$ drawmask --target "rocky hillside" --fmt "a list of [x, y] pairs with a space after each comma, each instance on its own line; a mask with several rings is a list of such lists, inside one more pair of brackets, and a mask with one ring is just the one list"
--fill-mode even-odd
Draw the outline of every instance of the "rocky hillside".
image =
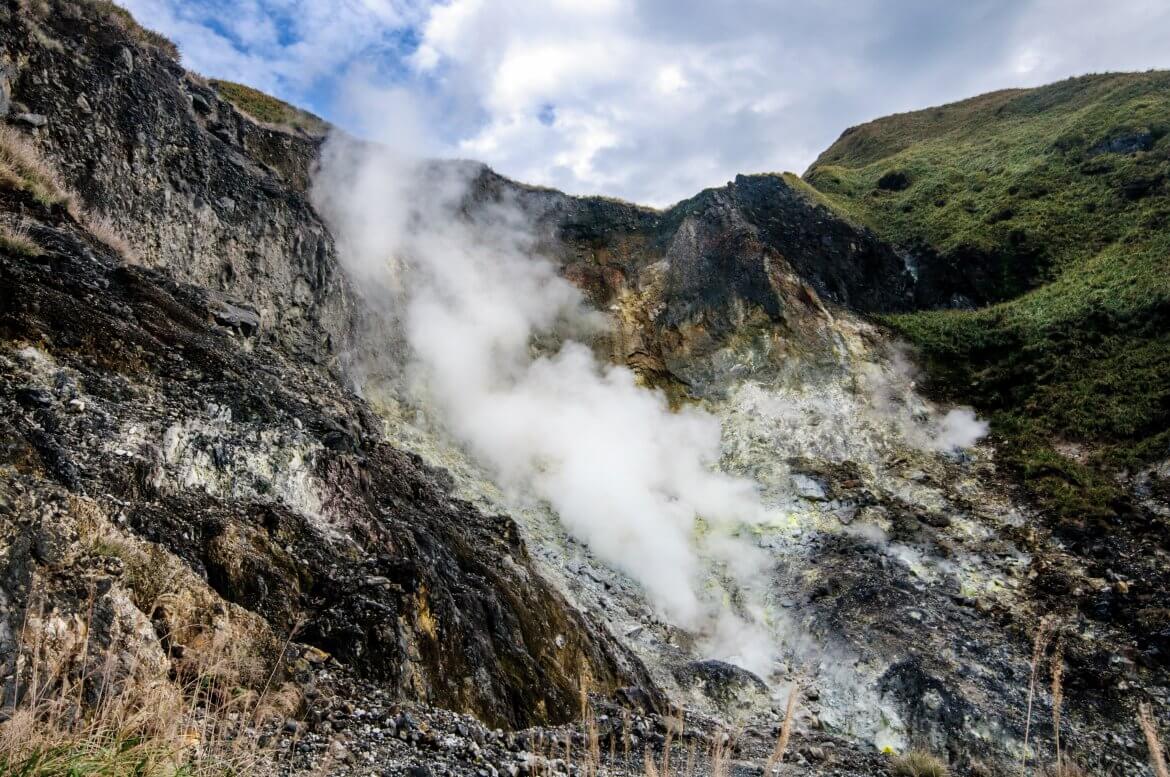
[[[533, 574], [524, 544], [509, 519], [484, 514], [447, 496], [444, 476], [382, 441], [378, 422], [330, 367], [352, 312], [328, 235], [302, 195], [311, 142], [248, 120], [100, 3], [58, 3], [45, 13], [6, 6], [3, 32], [5, 129], [0, 324], [3, 335], [5, 691], [9, 704], [35, 667], [18, 659], [24, 612], [51, 612], [63, 628], [86, 629], [125, 666], [147, 664], [167, 675], [164, 657], [194, 661], [205, 630], [237, 629], [241, 646], [279, 679], [292, 669], [281, 662], [280, 642], [293, 639], [402, 694], [476, 713], [489, 722], [512, 725], [563, 719], [576, 709], [580, 673], [609, 689], [642, 682], [641, 668]], [[99, 624], [85, 624], [86, 610], [107, 613]], [[277, 153], [285, 169], [264, 162]]]
[[[704, 580], [726, 594], [728, 612], [754, 611], [776, 654], [758, 675], [706, 654], [702, 638], [666, 620], [640, 584], [567, 528], [548, 504], [501, 487], [412, 387], [412, 366], [383, 311], [370, 304], [310, 190], [326, 129], [319, 119], [238, 84], [205, 81], [181, 68], [172, 45], [103, 0], [5, 0], [0, 7], [0, 696], [0, 773], [133, 773], [642, 774], [694, 759], [700, 774], [787, 774], [992, 774], [1049, 763], [1057, 745], [1093, 773], [1149, 774], [1139, 704], [1163, 714], [1170, 704], [1166, 455], [1153, 428], [1162, 417], [1162, 189], [1161, 75], [1095, 78], [1033, 92], [1000, 94], [851, 131], [805, 175], [748, 175], [663, 211], [521, 185], [476, 165], [468, 171], [463, 216], [505, 203], [522, 215], [535, 245], [605, 318], [590, 347], [681, 407], [705, 411], [722, 426], [720, 470], [757, 483], [768, 520], [713, 528], [767, 560], [751, 598], [710, 558]], [[1080, 431], [1056, 442], [1140, 440], [1144, 470], [1118, 485], [1077, 448], [1030, 474], [1106, 491], [1111, 512], [1078, 516], [1022, 498], [1016, 425], [1041, 407], [1042, 454], [1054, 457], [1060, 407], [1043, 392], [1093, 385], [1093, 402], [1109, 396], [1095, 364], [1133, 379], [1125, 400], [1145, 426]], [[917, 373], [887, 324], [919, 345], [939, 396], [978, 403], [1010, 441], [975, 445], [974, 419], [917, 394]], [[1009, 148], [1014, 162], [997, 173], [974, 161], [985, 147]], [[1119, 130], [1102, 105], [1134, 123]]]

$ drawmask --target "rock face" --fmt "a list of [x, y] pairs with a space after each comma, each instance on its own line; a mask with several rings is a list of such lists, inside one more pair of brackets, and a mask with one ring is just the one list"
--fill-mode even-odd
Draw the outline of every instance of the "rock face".
[[[252, 350], [240, 331], [209, 322], [206, 292], [168, 280], [156, 272], [120, 265], [61, 219], [45, 214], [34, 235], [82, 249], [46, 252], [36, 263], [0, 257], [0, 328], [4, 341], [0, 379], [6, 424], [5, 494], [34, 502], [87, 498], [130, 537], [147, 541], [196, 572], [224, 600], [260, 616], [272, 632], [318, 647], [399, 692], [478, 714], [487, 721], [510, 724], [565, 717], [575, 704], [578, 674], [587, 671], [602, 688], [640, 682], [639, 669], [529, 570], [527, 551], [510, 519], [488, 516], [447, 496], [443, 476], [380, 441], [380, 424], [360, 402], [327, 376], [261, 344]], [[102, 573], [103, 544], [71, 560], [87, 542], [46, 535], [47, 518], [15, 508], [7, 550], [9, 600], [18, 608], [28, 603], [30, 586], [97, 566], [96, 586], [114, 596], [120, 578]], [[75, 509], [59, 510], [75, 523]], [[149, 608], [138, 619], [159, 615]]]
[[57, 162], [63, 177], [97, 216], [108, 220], [144, 262], [167, 270], [173, 277], [213, 290], [228, 291], [258, 311], [265, 336], [322, 359], [348, 330], [352, 309], [345, 281], [338, 271], [331, 239], [305, 198], [309, 169], [318, 140], [257, 125], [245, 118], [196, 75], [187, 73], [162, 51], [140, 44], [91, 3], [56, 2], [46, 5], [46, 13], [2, 11], [7, 17], [0, 32], [0, 69], [29, 113], [39, 116], [38, 140]]
[[916, 280], [905, 259], [865, 229], [849, 223], [816, 201], [814, 192], [794, 176], [768, 175], [739, 176], [724, 188], [707, 190], [662, 212], [605, 198], [574, 198], [559, 192], [516, 184], [483, 167], [472, 187], [471, 200], [512, 203], [528, 215], [537, 233], [539, 249], [563, 264], [563, 271], [599, 308], [617, 310], [608, 357], [635, 370], [653, 385], [696, 396], [719, 389], [717, 375], [733, 366], [711, 362], [726, 345], [754, 331], [778, 343], [765, 365], [738, 364], [739, 374], [776, 371], [795, 348], [809, 353], [833, 351], [835, 338], [826, 323], [833, 319], [829, 307], [847, 307], [864, 312], [909, 311], [915, 304]]
[[[14, 669], [23, 611], [53, 612], [80, 636], [91, 628], [144, 674], [167, 676], [167, 654], [194, 655], [199, 640], [178, 637], [172, 621], [185, 614], [210, 629], [232, 613], [248, 650], [272, 665], [285, 638], [322, 651], [395, 693], [474, 713], [487, 722], [510, 726], [567, 718], [577, 707], [580, 678], [587, 675], [598, 690], [649, 684], [638, 662], [572, 608], [535, 571], [514, 523], [449, 497], [445, 476], [382, 441], [381, 421], [325, 365], [349, 327], [347, 293], [332, 258], [332, 242], [303, 197], [307, 163], [298, 177], [262, 166], [269, 130], [250, 124], [160, 53], [131, 40], [93, 4], [58, 3], [46, 17], [8, 9], [0, 37], [18, 100], [49, 118], [29, 139], [62, 167], [88, 207], [110, 214], [144, 268], [114, 253], [61, 204], [45, 205], [24, 190], [0, 190], [0, 211], [18, 215], [36, 249], [31, 257], [0, 250], [0, 398], [3, 594], [5, 693], [24, 687]], [[177, 584], [156, 578], [170, 568], [184, 570]], [[285, 154], [289, 170], [309, 157]], [[85, 625], [90, 609], [105, 620]], [[77, 108], [80, 92], [92, 111]]]
[[760, 678], [748, 671], [726, 662], [715, 660], [689, 662], [676, 670], [676, 676], [682, 686], [696, 689], [715, 702], [727, 706], [733, 705], [745, 694], [765, 694], [768, 688]]
[[[515, 195], [553, 235], [561, 253], [580, 262], [596, 263], [620, 272], [620, 277], [633, 277], [645, 267], [665, 259], [669, 267], [665, 326], [676, 327], [699, 316], [719, 317], [742, 301], [763, 308], [773, 320], [783, 318], [783, 302], [771, 276], [782, 271], [793, 272], [827, 302], [867, 312], [906, 310], [913, 306], [913, 280], [902, 259], [866, 229], [852, 225], [815, 201], [813, 192], [795, 177], [778, 175], [741, 175], [725, 187], [707, 191], [660, 212], [603, 199], [581, 199], [525, 188]], [[484, 181], [484, 187], [505, 186], [504, 181]]]

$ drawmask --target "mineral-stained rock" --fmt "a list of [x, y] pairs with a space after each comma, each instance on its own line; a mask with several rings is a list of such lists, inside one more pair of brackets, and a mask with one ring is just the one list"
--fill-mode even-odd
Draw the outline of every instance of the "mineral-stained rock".
[[[152, 272], [61, 255], [50, 271], [0, 255], [0, 331], [4, 331], [0, 402], [38, 454], [29, 488], [47, 488], [53, 478], [70, 490], [123, 506], [129, 531], [201, 570], [220, 597], [262, 617], [278, 635], [299, 628], [299, 638], [405, 694], [475, 712], [487, 720], [511, 725], [565, 717], [575, 708], [578, 673], [588, 671], [599, 689], [644, 681], [637, 664], [575, 612], [529, 567], [527, 552], [510, 520], [485, 515], [446, 496], [441, 479], [415, 459], [380, 442], [367, 408], [325, 376], [290, 364], [278, 351], [262, 349], [250, 355], [199, 315], [197, 294]], [[28, 340], [46, 344], [40, 361], [49, 372], [82, 377], [78, 387], [91, 411], [77, 416], [55, 401], [49, 386], [27, 386], [47, 379], [44, 373], [27, 373], [10, 349]], [[64, 572], [78, 548], [52, 514], [39, 522], [29, 563]], [[346, 447], [324, 444], [337, 430], [335, 414], [358, 424]], [[297, 462], [296, 482], [283, 480], [268, 460]], [[69, 458], [76, 475], [64, 476], [56, 451]], [[16, 301], [36, 301], [38, 314], [21, 313]], [[96, 286], [105, 286], [104, 302], [86, 297]], [[13, 588], [9, 598], [24, 605], [28, 596]], [[197, 432], [175, 436], [176, 421]]]
[[690, 662], [678, 668], [675, 672], [676, 677], [683, 687], [696, 687], [709, 698], [721, 705], [730, 707], [748, 695], [766, 693], [767, 687], [761, 679], [750, 671], [723, 661], [712, 660]]

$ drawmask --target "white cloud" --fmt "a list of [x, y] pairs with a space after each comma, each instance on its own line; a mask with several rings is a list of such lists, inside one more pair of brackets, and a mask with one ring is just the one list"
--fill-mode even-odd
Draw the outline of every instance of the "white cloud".
[[320, 81], [335, 78], [356, 60], [372, 61], [399, 54], [392, 35], [421, 21], [425, 8], [413, 0], [341, 0], [333, 3], [320, 0], [119, 0], [142, 23], [167, 35], [179, 44], [186, 67], [209, 76], [237, 80], [291, 99], [305, 98]]
[[[513, 177], [578, 193], [605, 193], [654, 204], [666, 204], [745, 172], [802, 169], [846, 127], [877, 116], [927, 106], [998, 88], [1033, 85], [1085, 72], [1170, 66], [1170, 5], [1152, 0], [1122, 0], [1108, 4], [1083, 0], [979, 0], [956, 5], [932, 0], [803, 2], [660, 0], [453, 0], [434, 5], [420, 0], [247, 0], [126, 0], [141, 20], [177, 38], [191, 67], [209, 74], [246, 81], [290, 99], [315, 98], [317, 108], [330, 113], [326, 95], [357, 65], [362, 79], [414, 100], [431, 146], [451, 155], [477, 157]], [[405, 48], [395, 36], [409, 27], [412, 37]]]

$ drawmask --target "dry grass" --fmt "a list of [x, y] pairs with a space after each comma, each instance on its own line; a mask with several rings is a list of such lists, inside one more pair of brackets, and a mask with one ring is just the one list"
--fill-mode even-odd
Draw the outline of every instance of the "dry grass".
[[[556, 736], [546, 740], [540, 734], [531, 749], [538, 759], [531, 764], [531, 774], [538, 777], [560, 773], [553, 765], [556, 760], [564, 761], [564, 767], [583, 777], [599, 777], [613, 772], [613, 767], [618, 767], [621, 773], [641, 773], [646, 777], [694, 777], [700, 774], [710, 777], [729, 777], [733, 755], [739, 734], [717, 729], [710, 736], [710, 742], [704, 753], [698, 748], [699, 737], [694, 737], [684, 746], [684, 736], [687, 732], [685, 713], [681, 708], [668, 711], [662, 718], [665, 733], [660, 745], [644, 743], [639, 753], [636, 749], [631, 712], [624, 710], [620, 728], [611, 728], [608, 734], [608, 758], [603, 758], [604, 749], [596, 715], [589, 701], [589, 680], [586, 676], [580, 683], [580, 711], [584, 734], [584, 744], [580, 750], [574, 751], [571, 736], [562, 741]], [[790, 734], [799, 687], [794, 685], [785, 724]], [[771, 775], [769, 760], [769, 768], [764, 774]], [[786, 741], [786, 733], [780, 736]]]
[[771, 775], [775, 767], [782, 763], [788, 745], [795, 716], [796, 703], [801, 689], [798, 682], [793, 682], [788, 696], [785, 715], [775, 747], [767, 762], [765, 769], [765, 775]]
[[912, 750], [904, 754], [894, 757], [891, 764], [893, 772], [901, 777], [948, 777], [948, 768], [944, 762], [929, 752], [918, 750]]
[[[218, 598], [180, 561], [152, 544], [120, 532], [96, 501], [71, 496], [66, 516], [85, 554], [122, 560], [121, 583], [73, 612], [46, 609], [42, 581], [34, 580], [18, 641], [16, 667], [17, 686], [0, 729], [0, 774], [18, 774], [24, 777], [61, 777], [85, 774], [159, 777], [246, 774], [271, 757], [257, 746], [257, 733], [294, 714], [303, 702], [297, 687], [277, 681], [288, 644], [263, 633], [265, 626], [256, 616], [233, 607], [217, 606]], [[95, 619], [99, 606], [106, 615]]]
[[0, 125], [0, 187], [27, 192], [42, 205], [49, 206], [71, 202], [73, 197], [54, 166], [50, 164], [30, 140], [12, 127]]
[[42, 19], [48, 17], [52, 12], [52, 8], [48, 0], [20, 0], [19, 5], [22, 11], [26, 13]]
[[1062, 759], [1060, 732], [1061, 732], [1061, 714], [1063, 698], [1063, 676], [1064, 664], [1063, 655], [1064, 645], [1063, 638], [1058, 638], [1052, 659], [1050, 671], [1051, 675], [1052, 710], [1056, 764], [1056, 768], [1059, 772], [1064, 766]]
[[160, 52], [176, 61], [180, 61], [181, 54], [176, 44], [161, 34], [140, 25], [130, 12], [118, 4], [109, 0], [85, 0], [101, 12], [133, 40], [147, 47]]
[[294, 712], [300, 698], [287, 687], [272, 689], [271, 679], [259, 690], [247, 690], [238, 685], [240, 651], [230, 634], [208, 637], [208, 649], [200, 653], [196, 671], [173, 682], [148, 652], [125, 653], [112, 646], [100, 651], [90, 629], [94, 603], [91, 596], [88, 619], [63, 620], [61, 614], [47, 611], [43, 595], [27, 610], [17, 653], [17, 690], [6, 720], [0, 724], [0, 774], [18, 774], [24, 777], [53, 777], [84, 774], [159, 777], [237, 774], [251, 772], [265, 755], [257, 745], [257, 729]]
[[87, 211], [78, 211], [77, 220], [85, 227], [92, 237], [131, 264], [141, 265], [142, 261], [137, 253], [129, 243], [121, 234], [108, 216]]
[[[108, 216], [85, 210], [80, 204], [80, 199], [71, 191], [55, 168], [26, 136], [8, 126], [0, 125], [0, 188], [29, 192], [37, 202], [47, 207], [62, 204], [75, 221], [86, 229], [93, 238], [130, 263], [141, 264], [139, 255], [121, 234]], [[10, 231], [6, 237], [0, 237], [0, 246], [18, 254], [32, 256], [40, 253], [40, 249], [16, 231]]]
[[1058, 765], [1052, 765], [1041, 771], [1042, 777], [1093, 777], [1092, 773], [1087, 770], [1075, 762], [1065, 759]]
[[0, 250], [16, 256], [27, 257], [35, 257], [41, 255], [42, 251], [41, 247], [29, 237], [26, 230], [22, 228], [12, 228], [0, 225]]
[[1037, 681], [1041, 664], [1055, 631], [1055, 621], [1050, 617], [1045, 617], [1041, 621], [1034, 636], [1033, 651], [1031, 659], [1029, 686], [1021, 768], [1026, 774], [1033, 705]]
[[1167, 767], [1156, 724], [1148, 704], [1139, 704], [1138, 715], [1138, 721], [1147, 743], [1150, 763], [1156, 777], [1170, 777], [1170, 771]]

